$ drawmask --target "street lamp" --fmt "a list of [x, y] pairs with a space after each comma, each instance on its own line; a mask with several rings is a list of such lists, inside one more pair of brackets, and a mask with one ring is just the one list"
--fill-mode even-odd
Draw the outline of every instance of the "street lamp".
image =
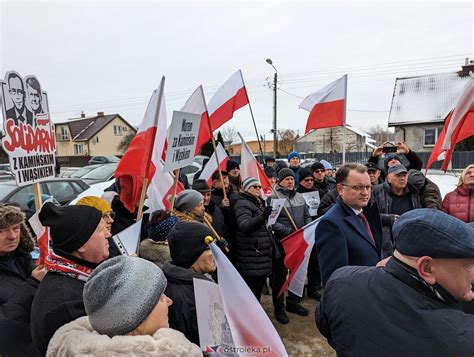
[[278, 141], [277, 136], [277, 70], [273, 64], [272, 60], [269, 58], [265, 61], [272, 66], [275, 71], [274, 75], [273, 88], [274, 93], [273, 122], [273, 130], [272, 128], [273, 136], [273, 155], [276, 160], [277, 154]]

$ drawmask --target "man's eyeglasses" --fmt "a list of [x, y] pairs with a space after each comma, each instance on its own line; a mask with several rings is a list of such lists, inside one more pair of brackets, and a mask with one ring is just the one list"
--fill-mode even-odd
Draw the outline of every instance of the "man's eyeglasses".
[[115, 212], [107, 212], [109, 213], [104, 213], [102, 216], [103, 219], [112, 219], [112, 221], [115, 217]]
[[372, 185], [354, 185], [340, 184], [343, 186], [349, 187], [356, 191], [361, 192], [365, 190], [370, 191], [372, 189]]
[[316, 173], [323, 173], [326, 171], [323, 169], [317, 169], [312, 172]]
[[256, 189], [260, 189], [263, 187], [260, 185], [253, 185], [249, 187]]
[[24, 90], [20, 89], [10, 89], [9, 92], [11, 95], [23, 95], [25, 93]]

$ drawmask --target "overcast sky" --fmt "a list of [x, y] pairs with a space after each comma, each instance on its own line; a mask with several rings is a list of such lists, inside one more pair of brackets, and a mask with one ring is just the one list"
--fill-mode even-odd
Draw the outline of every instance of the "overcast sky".
[[[303, 97], [348, 72], [347, 123], [366, 130], [375, 125], [387, 126], [395, 78], [431, 73], [458, 71], [466, 56], [473, 58], [473, 2], [371, 2], [367, 3], [349, 2], [138, 2], [4, 2], [0, 4], [1, 33], [0, 42], [0, 77], [8, 70], [16, 70], [23, 76], [35, 74], [48, 94], [52, 119], [56, 122], [79, 116], [82, 110], [89, 116], [101, 111], [120, 114], [131, 123], [137, 125], [141, 122], [148, 100], [162, 75], [166, 76], [165, 94], [169, 121], [173, 110], [179, 110], [195, 88], [202, 83], [207, 98], [238, 69], [242, 69], [260, 135], [271, 138], [273, 95], [267, 84], [273, 79], [273, 68], [264, 61], [271, 57], [280, 76], [278, 96], [278, 129], [296, 129], [303, 135], [308, 113], [297, 108]], [[248, 140], [256, 138], [248, 107], [243, 107], [230, 123]]]

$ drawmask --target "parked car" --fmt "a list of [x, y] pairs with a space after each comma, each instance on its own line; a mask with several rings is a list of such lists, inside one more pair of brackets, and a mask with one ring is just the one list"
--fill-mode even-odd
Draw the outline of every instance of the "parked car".
[[203, 163], [204, 159], [209, 159], [209, 157], [204, 155], [198, 155], [194, 157], [194, 162], [198, 163], [199, 165], [203, 166]]
[[189, 165], [185, 167], [181, 168], [180, 172], [186, 175], [190, 188], [192, 185], [194, 176], [197, 171], [201, 170], [202, 166], [198, 162], [194, 161]]
[[70, 175], [69, 177], [74, 178], [81, 178], [93, 170], [103, 165], [101, 164], [92, 164], [94, 165], [89, 165], [79, 168]]
[[89, 165], [98, 164], [113, 163], [117, 163], [121, 160], [118, 157], [114, 156], [94, 156], [88, 161]]
[[72, 174], [80, 169], [80, 167], [63, 167], [60, 169], [60, 173], [59, 177], [63, 178], [67, 178], [71, 177]]
[[[79, 194], [88, 189], [90, 186], [80, 179], [60, 178], [56, 178], [41, 182], [41, 192], [49, 196], [53, 196], [61, 205], [65, 205], [74, 199]], [[0, 182], [0, 202], [5, 203], [13, 203], [19, 205], [29, 219], [34, 214], [34, 210], [29, 208], [27, 205], [28, 201], [32, 196], [33, 192], [32, 184], [24, 186], [18, 187], [13, 179], [9, 181]]]
[[118, 165], [118, 162], [114, 163], [109, 163], [101, 165], [94, 169], [89, 172], [80, 178], [83, 180], [83, 181], [90, 185], [93, 184], [110, 180], [113, 178], [116, 169]]

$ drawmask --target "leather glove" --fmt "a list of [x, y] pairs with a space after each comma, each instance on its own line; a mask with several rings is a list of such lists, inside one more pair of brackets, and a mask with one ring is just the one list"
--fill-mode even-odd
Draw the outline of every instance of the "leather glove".
[[219, 240], [216, 242], [218, 247], [223, 251], [225, 252], [225, 250], [228, 246], [228, 243], [226, 239], [222, 237], [221, 236], [220, 240]]
[[270, 206], [266, 206], [263, 211], [263, 217], [264, 215], [265, 219], [269, 219], [267, 218], [271, 215], [273, 208]]

